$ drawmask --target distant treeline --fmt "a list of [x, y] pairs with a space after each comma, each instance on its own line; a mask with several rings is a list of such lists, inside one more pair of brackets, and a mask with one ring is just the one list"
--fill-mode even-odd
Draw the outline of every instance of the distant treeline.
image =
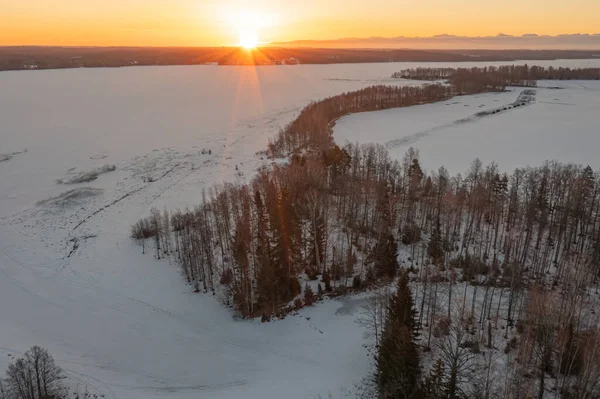
[[509, 65], [497, 67], [492, 66], [480, 68], [418, 68], [408, 69], [392, 74], [393, 78], [434, 81], [439, 80], [445, 80], [452, 84], [460, 92], [466, 88], [470, 91], [475, 90], [478, 86], [481, 90], [494, 89], [502, 90], [507, 86], [522, 86], [533, 87], [537, 85], [537, 80], [600, 80], [600, 68], [561, 68], [520, 65]]
[[[435, 51], [411, 50], [376, 50], [342, 49], [290, 48], [267, 47], [249, 51], [236, 47], [211, 47], [195, 48], [175, 47], [163, 48], [123, 47], [0, 47], [0, 70], [44, 69], [118, 67], [131, 66], [176, 65], [200, 65], [204, 64], [235, 65], [272, 65], [294, 57], [302, 64], [374, 63], [375, 62], [459, 62], [472, 60], [472, 56]], [[482, 61], [498, 59], [498, 56], [488, 56]]]
[[484, 61], [541, 60], [568, 59], [587, 59], [597, 57], [597, 52], [574, 50], [561, 51], [555, 50], [532, 51], [528, 50], [478, 50], [466, 51], [446, 50], [427, 50], [355, 49], [303, 48], [267, 47], [250, 52], [236, 47], [170, 47], [166, 48], [152, 47], [59, 47], [16, 46], [12, 47], [0, 47], [0, 70], [49, 69], [89, 67], [87, 68], [162, 65], [197, 65], [211, 63], [222, 65], [269, 65], [285, 59], [296, 58], [303, 64], [373, 63], [382, 62], [461, 62]]

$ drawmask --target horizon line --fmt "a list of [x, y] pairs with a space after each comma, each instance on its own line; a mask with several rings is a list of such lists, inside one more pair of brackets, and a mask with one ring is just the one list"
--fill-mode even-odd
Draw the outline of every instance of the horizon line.
[[[367, 43], [379, 41], [384, 42], [402, 41], [453, 40], [498, 40], [523, 39], [528, 40], [543, 39], [598, 39], [600, 44], [600, 32], [595, 33], [580, 33], [549, 35], [530, 33], [519, 35], [513, 35], [501, 33], [491, 36], [473, 36], [455, 35], [446, 33], [442, 33], [429, 36], [394, 36], [342, 37], [326, 39], [297, 39], [285, 41], [275, 41], [264, 42], [256, 48], [266, 48], [276, 46], [328, 43], [363, 42]], [[76, 45], [46, 44], [7, 44], [5, 45], [0, 45], [0, 48], [25, 47], [66, 48], [236, 48], [241, 46], [236, 44], [178, 45], [179, 44], [167, 45], [144, 45], [92, 44], [88, 45], [84, 44]], [[527, 50], [524, 48], [506, 48], [503, 50]], [[473, 50], [470, 48], [462, 48], [456, 47], [451, 50]], [[412, 47], [405, 49], [418, 50], [419, 48]], [[440, 48], [437, 50], [448, 50], [448, 48]], [[425, 50], [434, 50], [434, 48], [426, 48]], [[355, 47], [363, 49], [370, 47]], [[574, 50], [565, 47], [564, 50]], [[483, 48], [478, 48], [478, 50], [486, 50]], [[534, 47], [528, 50], [535, 50]], [[400, 47], [396, 49], [404, 49]], [[561, 50], [557, 48], [555, 50]]]

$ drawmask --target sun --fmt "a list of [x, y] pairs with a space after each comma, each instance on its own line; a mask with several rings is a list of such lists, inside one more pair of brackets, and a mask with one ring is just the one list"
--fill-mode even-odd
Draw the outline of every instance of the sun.
[[239, 39], [238, 45], [246, 49], [253, 49], [260, 45], [260, 33], [261, 29], [266, 28], [273, 25], [274, 21], [273, 16], [267, 13], [254, 10], [239, 10], [239, 11], [229, 14], [228, 20], [230, 25], [237, 31]]
[[251, 29], [239, 29], [239, 45], [244, 48], [249, 50], [257, 47], [259, 43], [258, 36], [258, 31]]

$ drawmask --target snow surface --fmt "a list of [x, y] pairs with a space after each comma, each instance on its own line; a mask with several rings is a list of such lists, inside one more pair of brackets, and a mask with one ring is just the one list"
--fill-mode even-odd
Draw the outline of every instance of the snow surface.
[[392, 157], [401, 159], [410, 146], [420, 150], [421, 165], [429, 170], [435, 170], [443, 165], [452, 174], [465, 173], [476, 156], [485, 164], [497, 162], [502, 170], [509, 172], [518, 167], [530, 166], [541, 166], [545, 160], [557, 160], [565, 163], [588, 164], [595, 169], [600, 168], [598, 149], [600, 145], [600, 81], [540, 81], [533, 102], [514, 108], [514, 103], [525, 88], [511, 88], [509, 92], [456, 97], [440, 103], [350, 115], [338, 120], [334, 130], [335, 142], [381, 143], [387, 147]]
[[[357, 325], [355, 299], [331, 300], [274, 323], [234, 320], [230, 311], [209, 295], [195, 294], [185, 285], [177, 266], [144, 254], [129, 238], [129, 226], [154, 207], [170, 209], [197, 205], [204, 190], [220, 182], [247, 181], [265, 160], [256, 155], [279, 128], [292, 120], [307, 102], [374, 84], [421, 84], [388, 78], [392, 73], [416, 64], [359, 64], [349, 65], [242, 68], [232, 67], [159, 67], [13, 72], [0, 73], [0, 238], [0, 370], [4, 369], [13, 355], [19, 355], [35, 344], [48, 348], [72, 380], [106, 398], [312, 398], [351, 391], [370, 370], [370, 358], [364, 344], [362, 327]], [[472, 115], [483, 100], [492, 105], [494, 99], [513, 102], [517, 92], [474, 99], [460, 98], [463, 104], [429, 106], [356, 116], [356, 122], [376, 115], [377, 126], [361, 132], [370, 139], [393, 140]], [[571, 126], [570, 135], [578, 130], [579, 119], [567, 120], [559, 111], [596, 121], [597, 87], [588, 82], [588, 103], [578, 100], [581, 89], [548, 90], [549, 98], [538, 89], [537, 104], [462, 126], [470, 129], [483, 123], [504, 123], [507, 130], [521, 113], [522, 123], [530, 123], [543, 99], [560, 98], [554, 102], [577, 102], [577, 106], [547, 105], [548, 127]], [[104, 171], [102, 165], [116, 165], [109, 173], [96, 173], [96, 180], [65, 185], [56, 182], [74, 174]], [[405, 115], [415, 129], [391, 136], [380, 130], [386, 114], [390, 116], [385, 125], [406, 126]], [[534, 62], [539, 65], [598, 66], [600, 60]], [[463, 158], [483, 157], [480, 151], [455, 144]], [[588, 143], [573, 143], [571, 150], [592, 151]], [[337, 123], [336, 140], [350, 120], [351, 116]], [[520, 135], [503, 131], [512, 138], [511, 151]], [[454, 64], [418, 64], [422, 66], [458, 66]], [[420, 140], [441, 137], [441, 131]], [[547, 134], [541, 127], [534, 132]]]

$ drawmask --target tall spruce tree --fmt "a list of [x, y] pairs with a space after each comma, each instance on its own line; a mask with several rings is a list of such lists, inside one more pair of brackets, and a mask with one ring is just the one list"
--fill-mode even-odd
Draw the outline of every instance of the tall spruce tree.
[[255, 230], [256, 242], [255, 259], [257, 271], [257, 277], [255, 282], [259, 305], [274, 311], [276, 301], [277, 301], [275, 268], [271, 262], [272, 255], [269, 233], [269, 223], [268, 214], [260, 193], [257, 189], [254, 197], [256, 212], [256, 219]]
[[395, 295], [391, 298], [388, 307], [388, 313], [381, 342], [376, 359], [377, 366], [376, 379], [381, 396], [386, 399], [401, 398], [413, 398], [418, 394], [420, 371], [419, 362], [420, 358], [416, 342], [418, 332], [413, 298], [408, 283], [408, 276], [405, 271], [399, 278]]
[[435, 225], [432, 229], [432, 233], [428, 245], [428, 252], [431, 259], [434, 264], [438, 265], [443, 262], [444, 254], [444, 245], [441, 230], [440, 222], [439, 217], [436, 221]]
[[[311, 268], [312, 267], [323, 265], [325, 259], [324, 257], [326, 246], [326, 240], [325, 221], [323, 215], [319, 214], [315, 220], [311, 222], [311, 227], [308, 232], [309, 259]], [[322, 266], [321, 269], [317, 269], [318, 274], [322, 272]]]
[[413, 336], [413, 340], [417, 340], [419, 332], [417, 321], [417, 313], [411, 291], [409, 285], [409, 276], [407, 271], [402, 271], [397, 282], [396, 292], [390, 299], [388, 306], [388, 320], [399, 320], [403, 326], [407, 327]]
[[426, 399], [444, 399], [448, 398], [447, 379], [442, 359], [437, 359], [435, 364], [424, 379], [421, 385], [421, 398]]
[[271, 236], [271, 256], [270, 263], [274, 267], [276, 275], [276, 285], [278, 292], [278, 302], [289, 301], [301, 291], [301, 288], [296, 277], [297, 272], [296, 265], [300, 264], [301, 253], [300, 236], [300, 221], [292, 200], [289, 188], [272, 182], [270, 189], [270, 197], [266, 207], [269, 211], [269, 216]]
[[378, 277], [386, 276], [392, 278], [395, 276], [399, 268], [398, 257], [398, 245], [396, 240], [392, 233], [390, 232], [385, 235], [382, 238], [376, 245], [375, 250], [375, 267]]

